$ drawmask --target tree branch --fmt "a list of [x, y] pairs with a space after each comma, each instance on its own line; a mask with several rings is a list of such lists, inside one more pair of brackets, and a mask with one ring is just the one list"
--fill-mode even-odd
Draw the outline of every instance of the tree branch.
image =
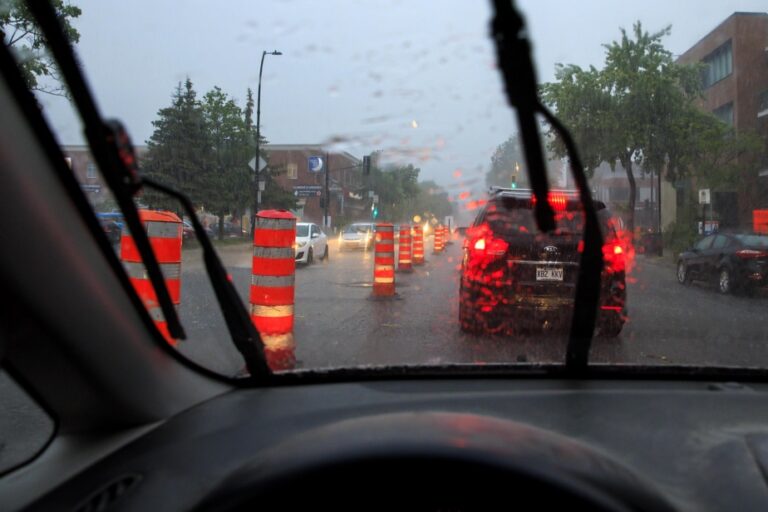
[[[25, 30], [18, 38], [14, 39], [13, 40], [13, 35], [8, 45], [9, 46], [11, 46], [28, 35], [31, 31], [29, 30]], [[14, 36], [17, 30], [17, 28], [14, 32]]]

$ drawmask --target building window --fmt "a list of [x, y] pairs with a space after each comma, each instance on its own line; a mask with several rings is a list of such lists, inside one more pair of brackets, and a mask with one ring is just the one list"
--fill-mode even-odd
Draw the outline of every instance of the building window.
[[732, 102], [715, 109], [712, 113], [721, 121], [729, 125], [729, 126], [733, 126], [733, 104]]
[[702, 87], [706, 89], [716, 83], [730, 75], [733, 67], [732, 46], [730, 40], [713, 52], [702, 61], [705, 65], [702, 71]]
[[290, 179], [297, 179], [298, 177], [298, 165], [294, 163], [288, 163], [287, 166], [287, 177]]
[[94, 163], [90, 162], [87, 165], [87, 178], [90, 179], [94, 179], [97, 177], [96, 172], [96, 167]]
[[757, 117], [768, 116], [768, 89], [762, 91], [758, 96], [758, 110]]

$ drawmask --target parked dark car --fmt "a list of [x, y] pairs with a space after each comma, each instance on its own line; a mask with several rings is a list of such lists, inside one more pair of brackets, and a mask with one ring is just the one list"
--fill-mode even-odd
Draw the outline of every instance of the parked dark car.
[[[512, 189], [496, 189], [466, 234], [461, 272], [459, 318], [462, 331], [474, 333], [514, 333], [524, 329], [565, 327], [572, 311], [579, 266], [583, 228], [583, 215], [577, 195], [569, 191], [555, 191], [550, 194], [549, 201], [556, 213], [557, 229], [551, 235], [538, 232], [533, 214], [535, 199], [528, 190]], [[596, 323], [599, 335], [614, 338], [620, 334], [626, 317], [626, 288], [625, 283], [626, 249], [616, 229], [617, 223], [603, 203], [595, 202], [605, 242], [603, 249], [605, 264], [602, 276], [600, 308]]]
[[759, 287], [765, 287], [768, 282], [768, 235], [729, 233], [718, 233], [706, 236], [697, 241], [693, 246], [680, 254], [677, 263], [677, 278], [679, 283], [688, 284], [694, 280], [714, 282], [720, 293], [726, 294], [736, 292], [750, 293]]

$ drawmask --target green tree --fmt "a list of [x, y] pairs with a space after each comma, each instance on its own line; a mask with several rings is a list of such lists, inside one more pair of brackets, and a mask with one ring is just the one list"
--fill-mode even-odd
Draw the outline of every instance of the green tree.
[[[183, 86], [179, 83], [172, 97], [172, 105], [159, 110], [157, 120], [153, 121], [154, 131], [147, 143], [149, 151], [142, 164], [142, 171], [146, 176], [173, 188], [187, 195], [196, 207], [206, 207], [208, 179], [206, 175], [210, 169], [211, 149], [210, 135], [202, 107], [197, 97], [191, 80], [187, 78]], [[147, 192], [144, 199], [152, 207], [179, 210], [179, 205], [165, 196]]]
[[[16, 55], [19, 62], [21, 71], [30, 90], [61, 96], [66, 96], [66, 90], [61, 81], [58, 70], [53, 59], [46, 50], [44, 37], [29, 11], [25, 1], [21, 0], [0, 0], [0, 30], [5, 45], [12, 49]], [[50, 0], [57, 14], [65, 34], [70, 43], [75, 44], [79, 42], [80, 36], [79, 32], [72, 26], [71, 21], [80, 16], [82, 12], [80, 8], [62, 0]], [[50, 78], [54, 83], [49, 83], [43, 78]]]
[[418, 193], [411, 208], [409, 220], [417, 215], [424, 220], [428, 220], [434, 218], [441, 220], [445, 217], [453, 214], [453, 206], [448, 197], [448, 193], [433, 180], [428, 180], [418, 183]]
[[411, 164], [387, 166], [384, 170], [373, 166], [370, 179], [372, 188], [379, 197], [379, 218], [395, 222], [408, 219], [410, 212], [409, 208], [419, 192], [418, 181], [420, 170]]
[[210, 163], [210, 170], [206, 175], [206, 192], [208, 209], [219, 216], [219, 238], [223, 238], [224, 220], [225, 215], [239, 212], [246, 206], [251, 196], [251, 172], [247, 165], [255, 150], [250, 138], [250, 132], [247, 127], [243, 110], [224, 92], [219, 87], [215, 87], [205, 95], [202, 104], [202, 111], [208, 131], [211, 154]]
[[493, 186], [510, 187], [513, 180], [520, 186], [522, 183], [524, 173], [521, 172], [525, 159], [524, 153], [518, 135], [513, 135], [497, 147], [491, 158], [491, 166], [486, 176], [486, 185], [489, 187]]
[[[593, 67], [586, 70], [574, 65], [556, 67], [556, 82], [545, 84], [542, 88], [542, 99], [556, 110], [558, 115], [573, 132], [589, 174], [604, 160], [615, 170], [615, 162], [620, 162], [626, 173], [630, 190], [628, 205], [628, 227], [631, 233], [634, 228], [634, 211], [637, 194], [633, 166], [644, 162], [644, 169], [659, 173], [672, 156], [671, 149], [681, 147], [678, 141], [680, 120], [689, 115], [699, 94], [698, 67], [678, 65], [660, 40], [671, 32], [670, 26], [652, 34], [643, 30], [641, 23], [636, 22], [631, 36], [621, 28], [621, 39], [604, 46], [606, 50], [605, 67], [599, 71]], [[560, 156], [565, 156], [564, 146], [555, 138], [549, 147]]]

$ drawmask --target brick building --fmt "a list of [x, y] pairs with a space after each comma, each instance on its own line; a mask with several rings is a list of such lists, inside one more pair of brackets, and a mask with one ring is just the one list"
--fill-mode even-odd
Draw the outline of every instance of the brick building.
[[[678, 62], [687, 64], [701, 62], [706, 65], [702, 72], [703, 98], [700, 102], [701, 108], [712, 113], [723, 121], [733, 126], [738, 133], [759, 133], [768, 148], [768, 13], [751, 13], [735, 12], [679, 57]], [[752, 209], [768, 207], [768, 151], [764, 149], [761, 159], [739, 162], [743, 171], [739, 181], [740, 185], [732, 202], [738, 201], [738, 223], [744, 226], [751, 224]]]
[[[362, 161], [348, 152], [330, 151], [322, 145], [314, 144], [269, 144], [264, 147], [268, 157], [268, 166], [274, 177], [275, 183], [287, 191], [293, 191], [298, 200], [297, 215], [303, 221], [314, 222], [322, 225], [323, 215], [323, 194], [325, 183], [325, 169], [330, 167], [329, 184], [330, 199], [329, 212], [332, 226], [336, 227], [346, 222], [369, 219], [371, 202], [368, 196], [365, 177], [362, 173]], [[313, 157], [320, 157], [323, 162], [323, 169], [318, 172], [310, 172], [309, 159]]]
[[[68, 164], [72, 170], [82, 189], [88, 196], [91, 203], [97, 206], [101, 204], [110, 196], [110, 192], [103, 179], [96, 163], [87, 145], [63, 145], [62, 149]], [[139, 161], [147, 154], [147, 146], [135, 146], [135, 151]]]

